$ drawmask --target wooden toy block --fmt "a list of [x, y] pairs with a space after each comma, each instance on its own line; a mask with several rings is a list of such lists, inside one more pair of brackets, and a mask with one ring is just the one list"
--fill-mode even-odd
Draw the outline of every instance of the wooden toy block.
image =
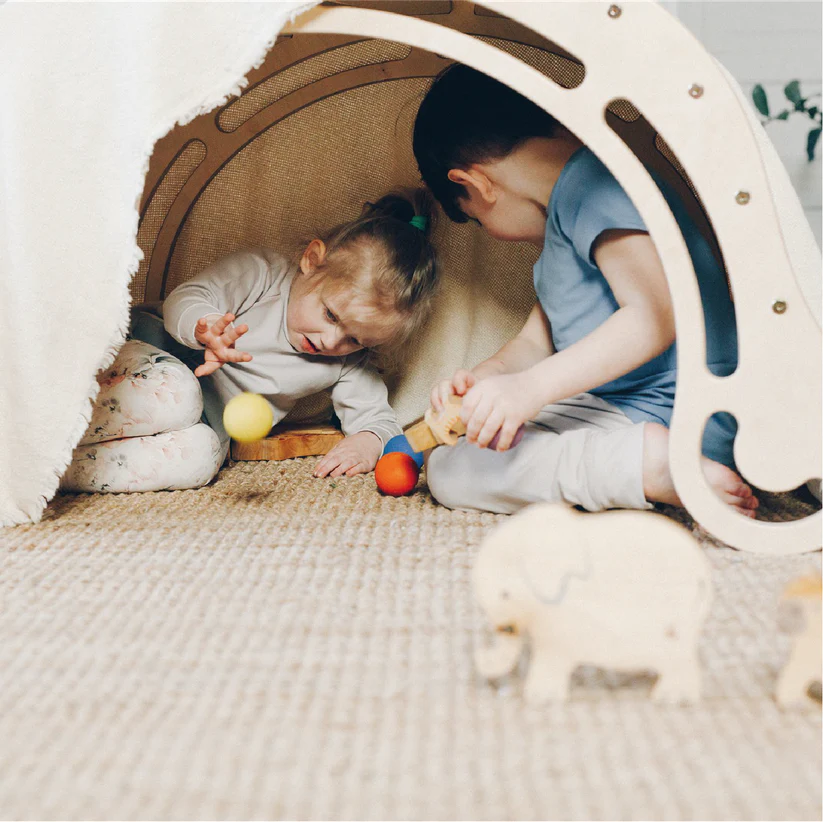
[[460, 411], [462, 404], [462, 397], [453, 395], [447, 400], [443, 412], [437, 413], [431, 408], [427, 410], [422, 421], [413, 425], [404, 432], [409, 443], [415, 451], [421, 452], [441, 444], [452, 445], [456, 444], [458, 438], [466, 433], [466, 428], [460, 417]]
[[698, 701], [701, 691], [701, 670], [697, 649], [700, 631], [712, 599], [710, 567], [693, 536], [683, 527], [662, 515], [638, 511], [579, 512], [565, 505], [541, 503], [530, 506], [493, 530], [482, 543], [473, 572], [474, 594], [498, 634], [494, 646], [477, 651], [476, 666], [483, 677], [496, 678], [506, 675], [515, 667], [528, 640], [532, 654], [523, 693], [530, 703], [568, 699], [570, 675], [581, 664], [626, 671], [651, 669], [659, 672], [652, 698], [666, 703]]
[[244, 443], [232, 441], [231, 448], [232, 458], [237, 461], [282, 460], [305, 456], [314, 456], [326, 454], [340, 441], [344, 438], [344, 434], [332, 425], [294, 425], [277, 425], [268, 437], [257, 441]]
[[784, 706], [807, 700], [809, 685], [821, 681], [821, 668], [823, 664], [823, 640], [821, 624], [821, 597], [823, 593], [823, 578], [817, 574], [796, 579], [787, 586], [781, 598], [781, 616], [800, 617], [791, 621], [798, 624], [789, 657], [778, 679], [775, 690], [775, 700]]

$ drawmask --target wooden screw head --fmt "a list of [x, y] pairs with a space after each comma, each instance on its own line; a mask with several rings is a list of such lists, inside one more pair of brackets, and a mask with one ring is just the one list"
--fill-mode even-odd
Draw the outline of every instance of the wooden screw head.
[[620, 17], [622, 13], [621, 7], [617, 5], [611, 5], [608, 10], [608, 14], [611, 18], [615, 19]]
[[735, 199], [738, 204], [742, 205], [749, 204], [751, 197], [749, 192], [740, 190], [736, 195]]
[[700, 85], [695, 83], [690, 86], [689, 90], [689, 94], [691, 97], [696, 99], [702, 97], [704, 92], [704, 88]]
[[777, 299], [772, 304], [772, 310], [777, 314], [781, 314], [785, 313], [787, 309], [787, 305], [786, 301]]

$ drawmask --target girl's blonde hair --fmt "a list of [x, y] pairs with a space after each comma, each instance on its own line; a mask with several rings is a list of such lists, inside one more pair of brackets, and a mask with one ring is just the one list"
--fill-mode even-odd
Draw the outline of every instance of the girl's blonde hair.
[[319, 270], [385, 311], [395, 311], [401, 318], [401, 323], [387, 348], [394, 348], [413, 335], [430, 313], [437, 285], [437, 267], [435, 250], [429, 239], [433, 227], [434, 205], [431, 195], [423, 188], [391, 192], [373, 203], [366, 202], [360, 217], [317, 234], [326, 246], [326, 255]]

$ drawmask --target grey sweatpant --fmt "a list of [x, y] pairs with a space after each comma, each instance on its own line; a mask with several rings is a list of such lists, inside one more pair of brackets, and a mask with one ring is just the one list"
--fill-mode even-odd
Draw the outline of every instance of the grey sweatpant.
[[527, 424], [523, 438], [517, 446], [504, 452], [481, 449], [461, 438], [454, 447], [442, 446], [432, 450], [427, 463], [427, 481], [433, 497], [447, 508], [502, 513], [512, 513], [534, 502], [563, 502], [593, 511], [615, 508], [645, 509], [652, 507], [644, 498], [642, 477], [644, 423], [633, 423], [619, 408], [592, 394], [581, 394], [559, 403], [544, 407], [535, 419]]

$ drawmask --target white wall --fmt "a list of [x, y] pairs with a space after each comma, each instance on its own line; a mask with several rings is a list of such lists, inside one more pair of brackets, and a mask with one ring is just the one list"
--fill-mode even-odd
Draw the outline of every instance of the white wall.
[[[789, 105], [782, 93], [787, 81], [800, 79], [803, 96], [821, 92], [821, 39], [823, 35], [823, 5], [819, 2], [784, 0], [757, 2], [750, 0], [674, 0], [661, 3], [676, 15], [715, 57], [719, 59], [738, 81], [749, 99], [754, 85], [760, 83], [765, 88], [773, 115]], [[821, 247], [821, 178], [823, 139], [818, 143], [816, 160], [810, 164], [806, 156], [806, 136], [812, 124], [806, 115], [794, 114], [787, 121], [770, 123], [766, 128], [795, 186], [818, 242]]]

